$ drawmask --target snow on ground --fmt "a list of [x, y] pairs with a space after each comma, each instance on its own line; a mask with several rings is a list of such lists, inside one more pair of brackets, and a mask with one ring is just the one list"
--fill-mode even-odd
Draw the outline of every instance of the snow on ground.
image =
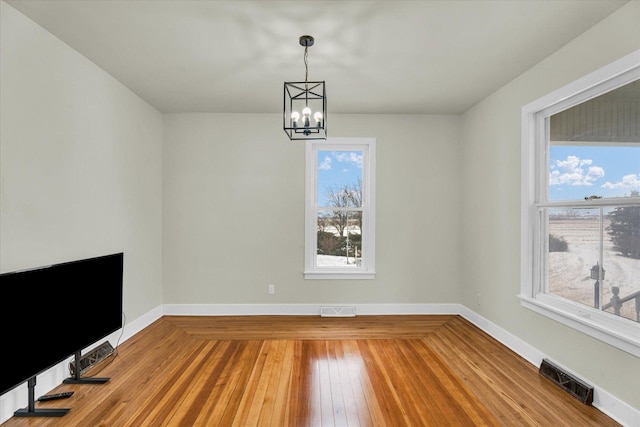
[[[568, 252], [551, 252], [549, 256], [549, 292], [589, 306], [594, 306], [594, 288], [595, 280], [591, 279], [590, 273], [591, 269], [599, 260], [599, 225], [597, 219], [580, 219], [576, 220], [550, 220], [550, 233], [557, 237], [562, 237], [568, 244]], [[603, 246], [603, 267], [606, 276], [602, 282], [602, 304], [609, 303], [612, 295], [611, 286], [617, 286], [620, 290], [619, 296], [622, 298], [640, 290], [640, 259], [625, 258], [613, 249], [613, 245], [605, 229], [608, 224], [604, 223], [605, 231]], [[623, 304], [621, 315], [632, 320], [636, 320], [635, 304], [633, 300]]]
[[318, 266], [325, 267], [340, 267], [351, 266], [356, 267], [355, 260], [352, 256], [349, 259], [349, 264], [347, 264], [347, 258], [343, 256], [318, 255], [317, 255], [317, 260]]

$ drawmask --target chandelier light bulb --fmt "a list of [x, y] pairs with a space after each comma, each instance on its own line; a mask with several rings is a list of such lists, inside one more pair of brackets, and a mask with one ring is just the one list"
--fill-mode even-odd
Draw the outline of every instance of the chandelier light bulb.
[[299, 117], [300, 119], [300, 115], [299, 112], [295, 111], [291, 112], [291, 118], [293, 123], [293, 127], [296, 128], [297, 128]]
[[311, 110], [309, 107], [305, 107], [302, 111], [303, 117], [303, 125], [306, 127], [308, 127], [310, 123], [310, 120]]

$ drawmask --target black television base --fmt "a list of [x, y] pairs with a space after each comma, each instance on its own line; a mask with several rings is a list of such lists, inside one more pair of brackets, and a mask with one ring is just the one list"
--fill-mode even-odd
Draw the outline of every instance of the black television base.
[[74, 375], [63, 380], [63, 383], [68, 384], [103, 384], [109, 381], [111, 379], [108, 377], [82, 377], [78, 368], [76, 368], [80, 366], [81, 351], [77, 351], [74, 356], [76, 369], [75, 370], [75, 375]]
[[80, 378], [70, 377], [63, 380], [63, 383], [68, 384], [103, 384], [109, 381], [111, 379], [107, 377], [82, 377]]
[[20, 409], [14, 412], [14, 416], [19, 417], [62, 417], [71, 410], [68, 408], [53, 408], [47, 409], [41, 408], [33, 409]]
[[70, 408], [35, 408], [35, 392], [36, 378], [35, 376], [28, 379], [27, 383], [28, 385], [28, 407], [25, 409], [20, 409], [14, 412], [14, 416], [19, 417], [61, 417], [70, 411]]

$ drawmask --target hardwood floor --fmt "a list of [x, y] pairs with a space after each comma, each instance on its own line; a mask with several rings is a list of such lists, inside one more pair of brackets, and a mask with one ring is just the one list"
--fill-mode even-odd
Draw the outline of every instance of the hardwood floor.
[[360, 316], [353, 318], [322, 318], [314, 316], [164, 316], [119, 346], [116, 354], [87, 374], [111, 377], [110, 381], [102, 385], [62, 384], [52, 392], [75, 391], [70, 399], [36, 403], [36, 408], [63, 407], [72, 409], [61, 418], [14, 417], [4, 423], [2, 427], [25, 426], [295, 426], [510, 426], [615, 426], [619, 425], [595, 408], [583, 404], [540, 375], [536, 368], [459, 316], [432, 315], [428, 316]]

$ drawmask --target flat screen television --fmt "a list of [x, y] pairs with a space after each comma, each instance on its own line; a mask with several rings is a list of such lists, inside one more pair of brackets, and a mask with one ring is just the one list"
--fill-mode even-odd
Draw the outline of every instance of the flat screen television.
[[96, 257], [82, 259], [24, 270], [0, 274], [0, 291], [4, 296], [0, 303], [0, 318], [3, 346], [14, 355], [9, 366], [0, 376], [0, 395], [4, 394], [25, 382], [29, 382], [29, 409], [33, 409], [33, 388], [36, 376], [74, 355], [77, 359], [81, 351], [123, 327], [122, 299], [123, 295], [123, 252]]

